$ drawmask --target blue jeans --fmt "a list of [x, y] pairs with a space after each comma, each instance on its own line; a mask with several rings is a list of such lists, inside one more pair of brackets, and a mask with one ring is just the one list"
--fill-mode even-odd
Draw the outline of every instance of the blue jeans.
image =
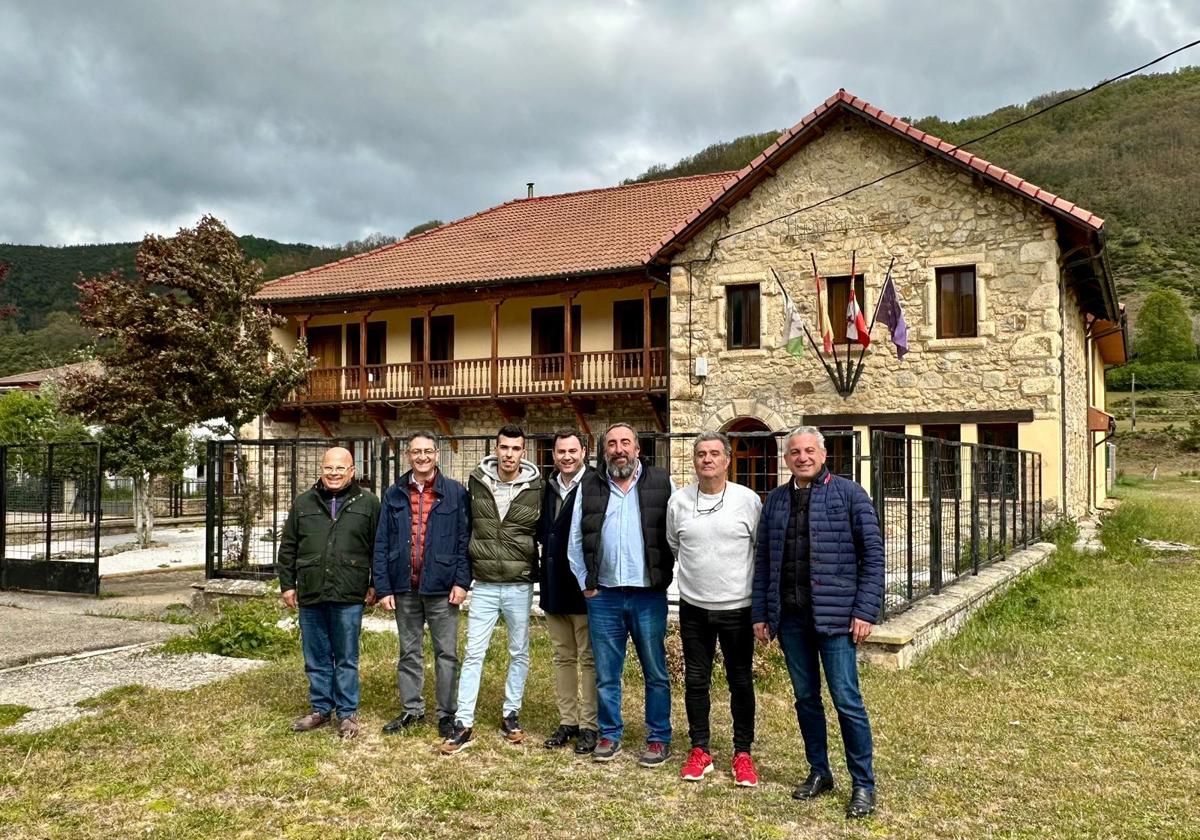
[[299, 607], [299, 622], [306, 673], [309, 684], [311, 710], [327, 715], [335, 711], [340, 719], [357, 713], [360, 695], [358, 667], [359, 655], [359, 643], [364, 604], [325, 603]]
[[825, 635], [817, 633], [810, 620], [804, 621], [790, 611], [784, 610], [778, 630], [778, 637], [789, 672], [796, 700], [795, 706], [808, 762], [812, 770], [826, 777], [832, 776], [828, 760], [826, 720], [820, 692], [822, 668], [838, 718], [849, 772], [853, 786], [874, 790], [875, 784], [872, 766], [873, 747], [870, 723], [859, 688], [856, 649], [849, 634]]
[[668, 744], [671, 740], [671, 713], [670, 684], [666, 661], [665, 642], [667, 611], [666, 592], [628, 588], [601, 588], [594, 597], [586, 599], [589, 627], [596, 673], [599, 735], [618, 742], [623, 736], [623, 722], [621, 713], [622, 681], [628, 638], [632, 638], [644, 674], [646, 741]]
[[467, 637], [459, 680], [457, 720], [467, 727], [473, 726], [484, 661], [492, 634], [499, 618], [503, 617], [507, 629], [509, 660], [502, 717], [520, 710], [529, 668], [529, 621], [534, 585], [521, 583], [496, 583], [476, 582], [473, 588], [468, 614]]

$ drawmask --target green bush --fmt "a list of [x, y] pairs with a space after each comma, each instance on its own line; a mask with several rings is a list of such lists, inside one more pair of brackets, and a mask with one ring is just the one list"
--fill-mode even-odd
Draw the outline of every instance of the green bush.
[[1136, 375], [1136, 389], [1200, 389], [1200, 364], [1193, 362], [1134, 362], [1127, 365], [1109, 370], [1106, 376], [1107, 387], [1111, 390], [1129, 390], [1132, 377]]
[[217, 614], [214, 618], [199, 625], [194, 636], [178, 637], [167, 642], [163, 649], [169, 653], [212, 653], [224, 656], [248, 658], [279, 658], [297, 650], [299, 639], [297, 630], [286, 630], [277, 626], [282, 614], [274, 601], [260, 600], [238, 601], [219, 602]]

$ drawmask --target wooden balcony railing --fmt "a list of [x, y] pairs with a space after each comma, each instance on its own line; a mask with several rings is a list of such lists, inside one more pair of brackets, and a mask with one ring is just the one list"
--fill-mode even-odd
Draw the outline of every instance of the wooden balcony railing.
[[556, 354], [314, 369], [308, 373], [307, 385], [290, 396], [288, 403], [382, 402], [413, 399], [452, 400], [617, 393], [663, 391], [667, 386], [667, 350], [662, 348]]

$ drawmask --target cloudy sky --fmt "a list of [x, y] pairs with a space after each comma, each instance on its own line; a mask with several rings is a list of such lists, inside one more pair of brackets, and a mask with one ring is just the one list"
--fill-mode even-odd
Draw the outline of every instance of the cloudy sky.
[[[524, 194], [527, 180], [542, 194], [613, 185], [655, 163], [671, 163], [718, 140], [789, 126], [841, 86], [896, 115], [962, 118], [1056, 90], [1090, 86], [1200, 36], [1200, 4], [1191, 0], [921, 0], [667, 1], [519, 0], [388, 2], [308, 0], [143, 0], [0, 0], [0, 243], [67, 244], [136, 240], [149, 231], [169, 233], [211, 211], [236, 231], [292, 242], [339, 243], [377, 231], [397, 235], [432, 217], [448, 221]], [[1154, 68], [1162, 71], [1200, 62], [1198, 47]]]

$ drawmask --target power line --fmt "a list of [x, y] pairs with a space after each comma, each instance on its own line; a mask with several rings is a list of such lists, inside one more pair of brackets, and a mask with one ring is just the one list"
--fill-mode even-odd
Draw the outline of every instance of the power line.
[[[950, 154], [964, 147], [981, 141], [1085, 96], [1089, 95], [1108, 85], [1137, 73], [1200, 44], [1200, 38], [1177, 48], [1141, 65], [1098, 83], [1092, 87], [1050, 104], [1032, 113], [1011, 121], [983, 134], [952, 147], [946, 154]], [[837, 194], [756, 224], [722, 235], [714, 240], [707, 258], [688, 262], [709, 262], [715, 254], [716, 247], [723, 241], [814, 209], [910, 171], [930, 161], [932, 157], [924, 157], [917, 161]]]

